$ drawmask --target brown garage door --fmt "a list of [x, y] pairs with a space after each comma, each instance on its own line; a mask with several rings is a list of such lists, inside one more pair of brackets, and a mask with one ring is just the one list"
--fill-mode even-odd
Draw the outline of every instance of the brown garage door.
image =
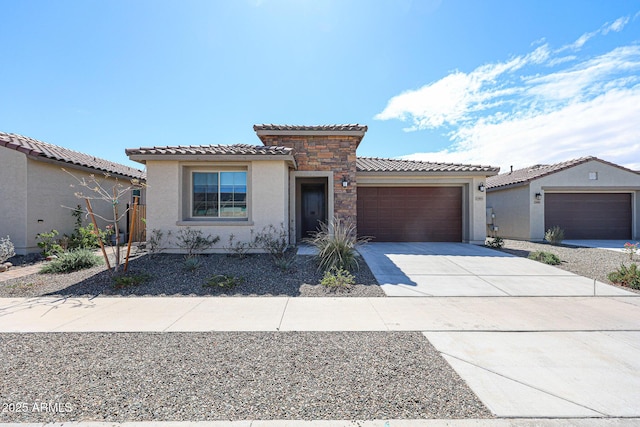
[[370, 236], [374, 237], [373, 241], [439, 241], [460, 242], [462, 238], [462, 187], [358, 187], [357, 194], [357, 220], [358, 234], [362, 236]]
[[631, 239], [631, 194], [617, 193], [613, 194], [597, 193], [545, 193], [545, 230], [557, 225], [564, 229], [566, 239]]

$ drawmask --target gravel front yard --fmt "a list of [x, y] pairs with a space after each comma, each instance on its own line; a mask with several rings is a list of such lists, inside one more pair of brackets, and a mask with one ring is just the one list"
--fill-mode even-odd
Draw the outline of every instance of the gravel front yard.
[[[143, 254], [129, 262], [129, 274], [147, 273], [152, 277], [143, 284], [119, 289], [114, 288], [113, 281], [104, 266], [100, 266], [68, 274], [36, 274], [0, 282], [0, 297], [31, 297], [47, 295], [66, 296], [205, 296], [209, 295], [254, 296], [301, 296], [305, 297], [328, 296], [359, 297], [381, 297], [385, 296], [365, 262], [360, 258], [360, 270], [355, 273], [356, 285], [347, 292], [332, 292], [319, 285], [323, 273], [317, 271], [314, 257], [302, 255], [296, 257], [294, 265], [289, 270], [284, 271], [276, 267], [269, 256], [265, 254], [253, 254], [241, 259], [220, 254], [204, 255], [200, 256], [201, 266], [193, 272], [184, 269], [184, 255], [159, 254], [152, 257]], [[214, 275], [229, 275], [241, 278], [242, 284], [230, 290], [223, 290], [202, 286]]]
[[[526, 258], [530, 252], [539, 251], [549, 252], [558, 256], [562, 262], [557, 267], [576, 274], [597, 280], [603, 283], [614, 284], [609, 281], [607, 277], [609, 273], [616, 270], [623, 263], [627, 265], [631, 263], [629, 255], [625, 253], [601, 249], [564, 246], [556, 246], [544, 243], [536, 243], [524, 241], [509, 240], [505, 240], [505, 245], [502, 251]], [[640, 291], [625, 287], [623, 289], [634, 292], [640, 293]], [[636, 256], [633, 262], [640, 263], [640, 257]]]
[[[0, 422], [137, 421], [280, 419], [339, 419], [488, 418], [492, 415], [420, 332], [276, 332], [272, 333], [234, 332], [215, 333], [108, 333], [0, 334], [2, 381], [0, 404], [20, 404], [21, 412], [0, 412]], [[33, 412], [33, 404], [42, 405], [52, 410]]]

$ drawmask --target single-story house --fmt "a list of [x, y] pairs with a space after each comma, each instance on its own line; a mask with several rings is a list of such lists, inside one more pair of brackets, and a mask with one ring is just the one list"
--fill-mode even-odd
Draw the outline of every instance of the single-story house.
[[[74, 221], [71, 209], [80, 204], [84, 208], [84, 201], [76, 197], [75, 193], [82, 190], [86, 195], [91, 192], [79, 187], [74, 177], [88, 179], [92, 174], [110, 188], [117, 180], [126, 186], [130, 186], [132, 179], [144, 180], [144, 172], [140, 170], [23, 136], [15, 134], [0, 132], [0, 236], [5, 237], [9, 235], [17, 254], [25, 254], [39, 251], [35, 235], [56, 229], [60, 236], [73, 233]], [[93, 201], [93, 207], [97, 214], [110, 218], [111, 204], [103, 201]], [[122, 221], [119, 229], [126, 231], [126, 221]], [[131, 203], [131, 195], [123, 197], [125, 203]], [[144, 198], [141, 188], [133, 191]], [[106, 222], [98, 220], [98, 226], [103, 227]], [[105, 173], [110, 175], [107, 179]]]
[[640, 174], [619, 165], [593, 157], [585, 157], [550, 165], [536, 165], [487, 178], [487, 224], [498, 226], [498, 236], [513, 239], [543, 241], [546, 230], [558, 226], [565, 230], [565, 239], [638, 239], [640, 235]]
[[[181, 228], [190, 227], [221, 238], [224, 243], [232, 233], [238, 241], [251, 241], [251, 232], [258, 232], [269, 225], [282, 226], [288, 231], [290, 242], [295, 244], [317, 228], [319, 222], [330, 222], [336, 216], [355, 221], [360, 235], [373, 237], [375, 241], [446, 241], [483, 243], [485, 239], [485, 182], [488, 176], [496, 175], [499, 169], [494, 167], [357, 157], [356, 151], [368, 128], [357, 124], [345, 125], [300, 126], [262, 124], [253, 127], [263, 145], [210, 145], [136, 148], [125, 150], [130, 159], [145, 164], [147, 171], [147, 228], [177, 233]], [[175, 244], [169, 250], [176, 250]]]

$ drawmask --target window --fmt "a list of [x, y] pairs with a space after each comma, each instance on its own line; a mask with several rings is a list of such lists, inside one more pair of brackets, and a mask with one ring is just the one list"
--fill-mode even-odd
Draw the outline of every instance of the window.
[[247, 218], [247, 201], [246, 203], [247, 189], [246, 180], [247, 172], [192, 172], [192, 217], [199, 217], [230, 218]]

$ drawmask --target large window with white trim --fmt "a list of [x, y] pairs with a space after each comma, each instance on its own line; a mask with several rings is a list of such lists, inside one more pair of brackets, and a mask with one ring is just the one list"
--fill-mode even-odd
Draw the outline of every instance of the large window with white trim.
[[247, 218], [247, 171], [220, 171], [216, 172], [202, 171], [194, 171], [191, 175], [192, 186], [191, 191], [192, 196], [191, 211], [192, 217], [203, 218]]

